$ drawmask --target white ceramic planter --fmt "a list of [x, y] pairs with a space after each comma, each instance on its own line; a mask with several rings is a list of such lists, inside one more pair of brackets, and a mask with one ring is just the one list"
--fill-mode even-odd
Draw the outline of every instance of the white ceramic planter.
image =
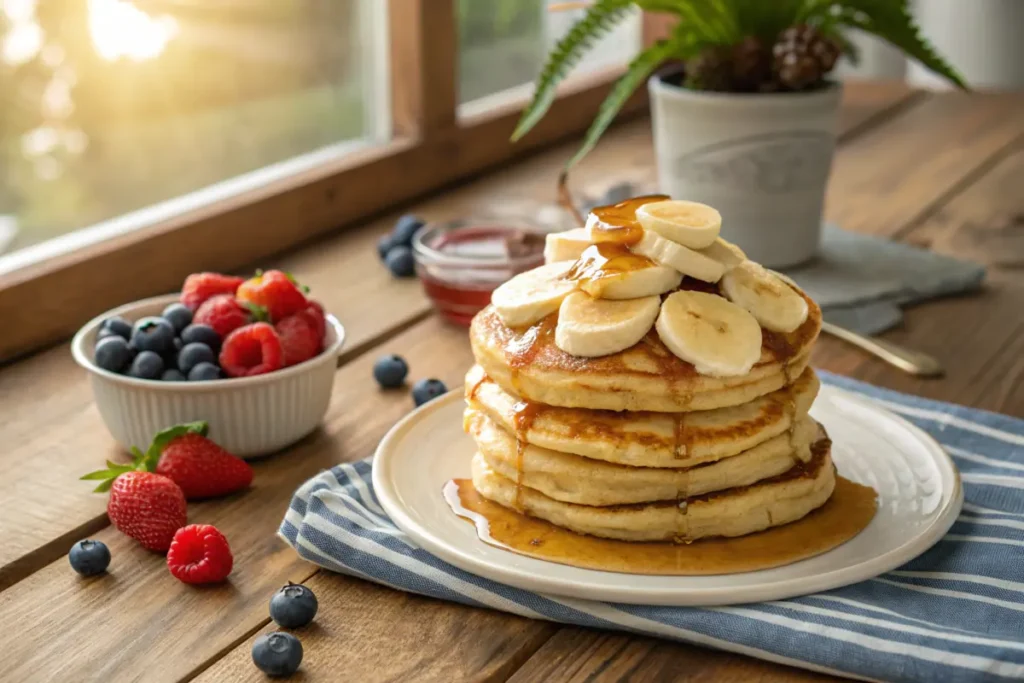
[[714, 206], [723, 216], [722, 236], [740, 245], [752, 259], [774, 269], [805, 262], [814, 256], [820, 243], [822, 207], [834, 149], [836, 121], [842, 87], [835, 83], [824, 89], [808, 93], [742, 94], [698, 92], [668, 84], [656, 76], [649, 80], [655, 146], [661, 191], [675, 198], [699, 201]]

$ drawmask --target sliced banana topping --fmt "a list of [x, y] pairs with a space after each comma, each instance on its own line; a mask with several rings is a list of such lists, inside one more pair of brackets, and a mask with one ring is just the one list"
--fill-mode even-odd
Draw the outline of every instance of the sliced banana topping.
[[581, 281], [580, 288], [593, 296], [613, 300], [626, 300], [659, 295], [676, 289], [682, 281], [682, 275], [674, 269], [652, 263], [649, 267], [626, 272], [595, 287]]
[[564, 278], [573, 265], [573, 261], [560, 261], [541, 266], [515, 276], [500, 286], [492, 293], [491, 302], [502, 321], [510, 327], [531, 325], [557, 310], [565, 297], [576, 289], [576, 282]]
[[702, 249], [711, 245], [719, 235], [722, 221], [720, 213], [712, 207], [697, 202], [678, 200], [667, 200], [643, 204], [636, 209], [636, 218], [644, 229], [655, 233], [671, 241], [693, 249]]
[[659, 265], [647, 257], [634, 253], [623, 245], [604, 243], [589, 246], [567, 274], [567, 279], [575, 280], [581, 290], [596, 298], [617, 299], [630, 299], [661, 294], [673, 290], [680, 284], [682, 277], [676, 270]]
[[678, 357], [694, 365], [697, 373], [720, 377], [745, 375], [760, 358], [762, 344], [761, 329], [754, 317], [744, 309], [717, 295], [693, 291], [680, 291], [670, 295], [664, 300], [655, 326], [662, 342]]
[[588, 357], [604, 356], [630, 348], [644, 337], [653, 326], [661, 305], [661, 297], [655, 296], [625, 300], [596, 299], [583, 292], [574, 292], [565, 297], [561, 304], [555, 334], [555, 344], [562, 350], [575, 356]]
[[547, 234], [545, 240], [544, 259], [546, 264], [561, 261], [574, 261], [578, 259], [586, 248], [591, 245], [587, 229], [582, 227], [560, 232]]
[[727, 272], [721, 281], [721, 289], [728, 299], [750, 312], [753, 316], [764, 328], [778, 332], [792, 332], [802, 325], [808, 315], [808, 306], [806, 301], [790, 286], [777, 276], [753, 261], [745, 261]]
[[632, 251], [647, 257], [661, 265], [673, 268], [681, 273], [709, 283], [717, 282], [725, 272], [725, 266], [713, 258], [664, 238], [654, 232], [645, 230], [642, 239], [631, 247]]
[[738, 246], [719, 237], [709, 247], [699, 250], [700, 253], [722, 264], [727, 271], [732, 268], [747, 260], [747, 256]]

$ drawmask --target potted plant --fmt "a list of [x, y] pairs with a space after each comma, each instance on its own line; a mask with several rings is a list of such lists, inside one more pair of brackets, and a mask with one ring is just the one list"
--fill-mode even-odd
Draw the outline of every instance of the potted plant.
[[679, 20], [668, 36], [641, 51], [604, 101], [580, 148], [566, 167], [571, 167], [594, 147], [627, 98], [648, 78], [659, 183], [665, 194], [712, 204], [723, 216], [723, 235], [743, 247], [751, 258], [776, 269], [805, 261], [815, 254], [820, 243], [822, 206], [835, 142], [835, 123], [842, 87], [828, 77], [840, 54], [855, 51], [843, 31], [856, 28], [882, 38], [954, 84], [965, 87], [961, 78], [919, 33], [903, 0], [595, 0], [549, 55], [537, 81], [536, 90], [513, 135], [513, 141], [523, 136], [542, 118], [554, 98], [556, 87], [594, 42], [635, 9], [674, 14]]

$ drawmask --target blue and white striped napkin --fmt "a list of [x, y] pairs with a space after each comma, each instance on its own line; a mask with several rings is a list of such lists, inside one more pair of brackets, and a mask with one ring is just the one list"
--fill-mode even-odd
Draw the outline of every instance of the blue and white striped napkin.
[[632, 632], [688, 642], [809, 669], [870, 680], [946, 682], [1024, 679], [1024, 420], [904, 395], [819, 371], [823, 381], [872, 398], [931, 433], [952, 454], [961, 471], [967, 497], [963, 512], [947, 536], [929, 551], [895, 571], [852, 586], [800, 598], [730, 607], [688, 608], [640, 606], [605, 603], [541, 595], [499, 584], [454, 568], [415, 546], [384, 514], [370, 486], [370, 460], [338, 466], [309, 480], [296, 492], [279, 533], [303, 558], [330, 569], [402, 590], [539, 619]]

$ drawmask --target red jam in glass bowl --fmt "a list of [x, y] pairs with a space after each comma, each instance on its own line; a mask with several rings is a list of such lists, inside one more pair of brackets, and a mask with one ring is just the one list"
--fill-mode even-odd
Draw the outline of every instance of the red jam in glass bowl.
[[545, 233], [543, 229], [523, 221], [507, 218], [470, 218], [451, 222], [428, 224], [415, 235], [413, 245], [417, 273], [427, 294], [443, 317], [457, 324], [468, 325], [475, 314], [490, 303], [491, 292], [513, 276], [543, 264]]

